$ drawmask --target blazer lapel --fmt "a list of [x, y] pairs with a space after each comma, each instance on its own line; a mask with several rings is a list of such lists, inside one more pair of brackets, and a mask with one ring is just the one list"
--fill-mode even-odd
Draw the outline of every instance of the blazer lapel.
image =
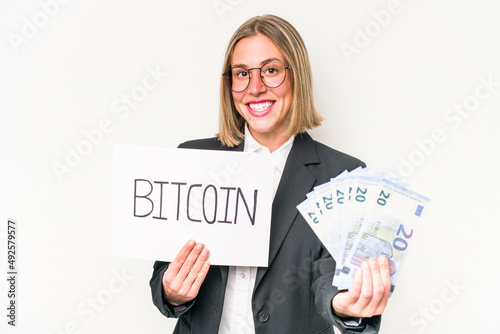
[[[296, 218], [299, 213], [295, 207], [305, 199], [305, 195], [312, 189], [316, 182], [316, 177], [308, 170], [307, 165], [319, 163], [313, 139], [307, 133], [303, 133], [296, 136], [291, 150], [287, 159], [283, 173], [273, 202], [272, 211], [272, 219], [270, 239], [269, 262], [270, 267]], [[256, 287], [268, 269], [262, 267], [258, 269], [256, 281]]]

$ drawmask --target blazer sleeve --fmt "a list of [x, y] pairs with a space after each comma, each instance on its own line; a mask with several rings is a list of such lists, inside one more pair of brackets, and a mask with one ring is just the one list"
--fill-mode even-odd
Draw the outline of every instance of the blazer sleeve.
[[177, 306], [174, 306], [167, 302], [163, 297], [164, 293], [162, 281], [163, 276], [168, 267], [169, 263], [165, 262], [158, 261], [154, 262], [152, 278], [150, 280], [150, 286], [152, 295], [153, 303], [159, 310], [164, 316], [171, 318], [177, 318], [188, 311], [194, 305], [195, 299], [185, 304]]

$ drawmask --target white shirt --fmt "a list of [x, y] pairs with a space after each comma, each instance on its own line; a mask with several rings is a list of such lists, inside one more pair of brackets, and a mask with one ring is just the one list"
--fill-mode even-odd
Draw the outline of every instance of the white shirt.
[[[256, 279], [257, 267], [239, 267], [231, 266], [229, 268], [228, 279], [219, 330], [219, 334], [255, 334], [255, 329], [252, 308], [252, 296]], [[294, 139], [294, 135], [290, 139], [279, 148], [269, 155], [274, 162], [273, 193], [273, 199], [276, 193], [283, 171], [289, 153], [290, 153]], [[244, 152], [270, 152], [268, 148], [261, 145], [253, 138], [246, 124], [245, 126], [245, 133]]]

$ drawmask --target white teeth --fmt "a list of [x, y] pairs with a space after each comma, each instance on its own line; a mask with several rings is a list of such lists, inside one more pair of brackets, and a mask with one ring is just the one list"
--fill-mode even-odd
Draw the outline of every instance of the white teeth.
[[249, 103], [249, 107], [254, 110], [257, 111], [263, 111], [263, 110], [268, 108], [275, 103], [273, 102], [267, 101], [269, 102], [257, 103]]

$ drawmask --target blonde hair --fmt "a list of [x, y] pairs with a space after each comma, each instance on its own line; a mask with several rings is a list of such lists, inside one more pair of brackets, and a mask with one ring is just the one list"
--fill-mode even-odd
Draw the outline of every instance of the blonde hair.
[[[284, 56], [287, 65], [291, 66], [293, 93], [293, 99], [290, 111], [285, 121], [287, 125], [287, 135], [291, 136], [320, 125], [323, 119], [318, 113], [315, 108], [313, 99], [312, 78], [308, 54], [304, 42], [295, 28], [288, 21], [273, 15], [265, 15], [251, 18], [240, 26], [235, 32], [230, 40], [225, 54], [222, 72], [226, 72], [231, 66], [231, 61], [236, 44], [242, 39], [260, 34], [264, 35], [272, 40]], [[226, 84], [223, 76], [221, 75], [220, 90], [219, 131], [216, 135], [223, 144], [230, 147], [238, 145], [244, 137], [244, 118], [240, 115], [235, 107], [231, 90]]]

